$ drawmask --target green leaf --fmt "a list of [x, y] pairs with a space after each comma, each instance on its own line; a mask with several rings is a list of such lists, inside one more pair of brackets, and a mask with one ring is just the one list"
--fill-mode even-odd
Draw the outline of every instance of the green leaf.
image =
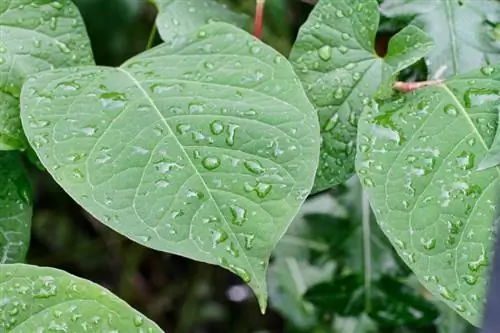
[[305, 23], [300, 30], [297, 40], [292, 50], [290, 58], [318, 114], [321, 126], [322, 142], [320, 166], [317, 173], [313, 192], [320, 191], [346, 181], [354, 172], [356, 130], [358, 118], [365, 102], [381, 88], [390, 88], [392, 76], [401, 70], [417, 61], [428, 52], [432, 45], [430, 38], [416, 27], [406, 27], [391, 39], [387, 55], [385, 59], [379, 57], [375, 54], [374, 45], [379, 19], [378, 6], [375, 0], [334, 1], [328, 0], [320, 0]]
[[15, 152], [0, 152], [0, 264], [18, 262], [24, 260], [30, 243], [30, 235], [32, 212], [32, 194], [31, 185], [28, 179], [19, 153]]
[[81, 205], [106, 225], [137, 242], [149, 247], [225, 267], [242, 277], [255, 291], [264, 310], [267, 297], [265, 275], [270, 254], [311, 190], [319, 154], [319, 130], [316, 116], [291, 66], [285, 58], [244, 31], [225, 23], [212, 23], [171, 44], [164, 44], [129, 60], [119, 68], [95, 67], [57, 70], [39, 75], [24, 86], [22, 92], [22, 121], [29, 140], [43, 164], [61, 186]]
[[487, 153], [494, 138], [497, 125], [500, 84], [500, 66], [483, 68], [448, 80], [443, 84], [428, 87], [402, 97], [378, 108], [376, 104], [366, 110], [360, 121], [358, 140], [356, 168], [369, 197], [379, 224], [403, 259], [414, 272], [425, 287], [455, 309], [458, 313], [475, 325], [479, 323], [483, 304], [490, 252], [492, 248], [494, 214], [499, 171], [498, 167], [482, 171], [477, 171], [477, 165]]
[[106, 289], [89, 281], [76, 277], [58, 269], [19, 264], [0, 265], [0, 295], [2, 295], [2, 310], [0, 314], [0, 331], [8, 333], [41, 332], [49, 331], [74, 332], [147, 332], [156, 333], [163, 332], [157, 325], [142, 315]]
[[170, 42], [181, 36], [192, 33], [206, 24], [219, 21], [223, 21], [241, 27], [247, 22], [248, 16], [231, 11], [226, 5], [221, 4], [214, 0], [152, 0], [156, 5], [159, 11], [156, 22], [160, 35], [165, 42]]
[[[479, 163], [478, 170], [483, 170], [496, 166], [500, 164], [500, 131], [497, 130], [496, 133], [494, 140], [488, 152], [481, 162]], [[500, 120], [500, 107], [496, 106], [499, 119]], [[496, 121], [498, 122], [496, 123], [500, 123], [500, 121]]]
[[21, 126], [19, 115], [19, 96], [22, 86], [28, 75], [42, 71], [60, 67], [67, 67], [93, 63], [90, 45], [83, 22], [75, 5], [70, 0], [43, 1], [21, 0], [13, 0], [0, 2], [0, 150], [8, 150], [25, 149], [27, 145]]
[[500, 61], [500, 48], [493, 32], [493, 28], [486, 21], [496, 22], [500, 21], [500, 6], [497, 1], [489, 0], [460, 1], [454, 0], [385, 0], [380, 8], [383, 15], [390, 17], [414, 16], [414, 23], [424, 29], [434, 40], [435, 47], [427, 57], [429, 73], [434, 76], [442, 66], [446, 66], [444, 78], [475, 69], [492, 62]]

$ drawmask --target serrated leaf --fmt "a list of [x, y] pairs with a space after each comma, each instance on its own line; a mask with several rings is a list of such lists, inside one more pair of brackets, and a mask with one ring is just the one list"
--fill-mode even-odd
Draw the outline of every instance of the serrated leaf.
[[43, 332], [47, 331], [76, 332], [145, 332], [158, 333], [163, 332], [159, 327], [106, 289], [87, 280], [81, 279], [58, 269], [19, 264], [0, 265], [0, 295], [2, 295], [2, 310], [0, 314], [0, 331], [8, 333]]
[[27, 76], [42, 71], [54, 68], [93, 64], [92, 55], [89, 42], [83, 22], [75, 5], [69, 0], [40, 1], [24, 0], [12, 0], [0, 2], [0, 150], [10, 150], [25, 149], [27, 145], [22, 129], [19, 117], [19, 94]]
[[58, 70], [41, 74], [24, 86], [22, 92], [22, 121], [29, 140], [43, 164], [63, 188], [81, 205], [105, 224], [137, 242], [149, 247], [224, 267], [241, 276], [255, 290], [263, 309], [267, 299], [265, 273], [271, 251], [287, 228], [311, 189], [319, 155], [319, 130], [316, 116], [290, 64], [280, 54], [245, 32], [231, 25], [219, 22], [210, 24], [171, 44], [164, 44], [129, 60], [119, 68], [91, 67]]
[[31, 187], [22, 163], [20, 154], [16, 152], [0, 152], [0, 264], [18, 262], [24, 260], [30, 243], [30, 235], [32, 212], [32, 194]]
[[297, 40], [292, 50], [290, 58], [304, 86], [309, 97], [316, 109], [320, 120], [322, 139], [320, 166], [317, 173], [313, 192], [321, 191], [347, 180], [354, 172], [355, 143], [357, 121], [365, 102], [380, 89], [390, 87], [392, 76], [402, 69], [417, 61], [428, 52], [432, 45], [430, 38], [417, 27], [406, 27], [391, 39], [385, 60], [375, 55], [374, 44], [379, 20], [378, 5], [376, 0], [333, 1], [329, 0], [320, 0], [305, 23], [300, 30]]
[[500, 5], [497, 1], [491, 0], [460, 1], [454, 0], [385, 0], [380, 7], [381, 13], [389, 17], [414, 16], [414, 23], [424, 29], [434, 40], [435, 46], [427, 57], [429, 72], [433, 77], [443, 66], [447, 66], [442, 77], [448, 77], [475, 69], [490, 63], [500, 61], [500, 46], [491, 26], [486, 21], [500, 22]]
[[226, 22], [241, 27], [247, 22], [248, 16], [231, 11], [226, 5], [220, 3], [215, 0], [152, 0], [156, 5], [159, 11], [156, 22], [160, 36], [166, 42], [170, 42], [183, 35], [192, 33], [192, 32], [209, 23], [220, 21]]
[[473, 324], [478, 325], [483, 305], [488, 266], [494, 231], [492, 227], [499, 174], [499, 167], [481, 171], [477, 171], [477, 165], [486, 154], [494, 138], [497, 125], [500, 84], [500, 66], [488, 67], [452, 78], [440, 84], [422, 89], [378, 108], [375, 104], [364, 113], [360, 121], [359, 130], [356, 168], [369, 197], [378, 222], [402, 258], [415, 273], [424, 286]]

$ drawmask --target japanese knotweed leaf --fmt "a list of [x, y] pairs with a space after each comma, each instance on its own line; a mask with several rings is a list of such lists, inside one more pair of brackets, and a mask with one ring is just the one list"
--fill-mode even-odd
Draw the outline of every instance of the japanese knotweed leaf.
[[497, 1], [491, 0], [460, 1], [454, 0], [385, 0], [379, 9], [385, 16], [392, 17], [414, 16], [413, 24], [422, 27], [434, 40], [436, 46], [429, 54], [426, 60], [431, 75], [437, 74], [442, 66], [446, 66], [444, 78], [479, 68], [489, 63], [500, 61], [500, 47], [493, 26], [487, 22], [500, 22], [500, 5]]
[[25, 149], [27, 145], [19, 117], [19, 96], [22, 86], [26, 79], [27, 75], [55, 68], [94, 64], [90, 45], [83, 22], [75, 5], [69, 0], [40, 1], [26, 0], [11, 0], [9, 1], [0, 1], [0, 150], [8, 150]]
[[24, 168], [22, 162], [20, 153], [19, 152], [0, 152], [0, 264], [7, 263], [19, 262], [24, 260], [29, 246], [32, 211], [32, 193], [31, 186]]
[[487, 153], [494, 139], [497, 123], [500, 92], [500, 66], [496, 65], [455, 77], [441, 84], [425, 88], [378, 107], [374, 105], [366, 110], [360, 120], [357, 151], [356, 169], [369, 196], [371, 204], [380, 226], [403, 259], [427, 288], [476, 326], [480, 321], [494, 230], [493, 225], [497, 188], [500, 171], [498, 167], [477, 171], [478, 164]]
[[365, 102], [383, 86], [391, 83], [392, 76], [424, 56], [432, 46], [431, 39], [417, 27], [406, 27], [391, 39], [386, 57], [382, 59], [376, 55], [374, 48], [375, 37], [379, 21], [377, 0], [320, 0], [305, 23], [301, 28], [296, 42], [292, 49], [290, 58], [305, 88], [309, 98], [317, 110], [321, 128], [322, 142], [319, 166], [313, 191], [317, 192], [331, 187], [348, 179], [354, 172], [355, 145], [357, 121]]
[[220, 21], [226, 22], [241, 27], [247, 22], [248, 16], [231, 11], [226, 5], [220, 3], [215, 0], [152, 0], [156, 5], [159, 11], [156, 22], [160, 36], [166, 42], [172, 41], [182, 35], [191, 33], [201, 27], [209, 23]]
[[271, 48], [235, 26], [220, 22], [206, 25], [191, 35], [169, 44], [164, 44], [129, 60], [119, 68], [95, 67], [56, 70], [38, 75], [23, 87], [21, 118], [28, 138], [43, 164], [65, 190], [88, 211], [111, 228], [148, 247], [219, 265], [236, 273], [252, 287], [264, 309], [267, 297], [265, 275], [270, 254], [311, 189], [319, 157], [319, 128], [316, 115], [288, 61]]
[[2, 298], [2, 310], [0, 314], [0, 331], [7, 333], [46, 332], [143, 332], [158, 333], [163, 332], [159, 327], [106, 289], [87, 280], [79, 278], [57, 269], [21, 264], [0, 265], [0, 294]]

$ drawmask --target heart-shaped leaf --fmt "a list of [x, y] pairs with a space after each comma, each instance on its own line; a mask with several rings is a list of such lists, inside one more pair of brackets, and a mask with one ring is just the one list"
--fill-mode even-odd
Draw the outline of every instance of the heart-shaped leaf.
[[172, 41], [180, 36], [191, 33], [201, 27], [209, 23], [220, 21], [226, 22], [241, 27], [247, 22], [248, 16], [231, 11], [226, 5], [219, 3], [215, 0], [153, 0], [159, 11], [158, 15], [156, 19], [156, 24], [161, 37], [166, 42]]
[[0, 294], [2, 298], [0, 317], [0, 331], [7, 333], [46, 332], [138, 332], [159, 333], [163, 332], [157, 325], [142, 315], [106, 289], [91, 282], [74, 276], [57, 269], [20, 264], [0, 265]]
[[431, 75], [437, 74], [442, 66], [446, 66], [444, 77], [450, 76], [476, 69], [486, 64], [500, 60], [500, 47], [494, 33], [494, 28], [486, 21], [495, 22], [500, 22], [500, 4], [496, 1], [490, 0], [459, 1], [455, 0], [385, 0], [379, 9], [387, 17], [414, 16], [414, 23], [421, 27], [433, 37], [436, 46], [427, 57], [427, 64]]
[[22, 163], [20, 153], [16, 152], [0, 152], [0, 264], [18, 262], [24, 260], [30, 243], [30, 235], [32, 212], [32, 198], [31, 187]]
[[500, 95], [500, 66], [488, 67], [450, 79], [442, 84], [428, 87], [381, 106], [368, 108], [360, 120], [358, 140], [357, 171], [369, 195], [371, 204], [379, 224], [401, 256], [427, 288], [451, 306], [461, 315], [475, 325], [479, 324], [483, 303], [494, 230], [493, 223], [500, 168], [496, 167], [481, 171], [477, 171], [478, 164], [487, 153], [495, 135], [498, 115], [497, 107]]
[[347, 180], [354, 172], [355, 145], [357, 121], [364, 104], [382, 86], [391, 83], [392, 76], [421, 58], [432, 48], [431, 39], [417, 27], [407, 27], [392, 38], [389, 44], [388, 53], [384, 59], [377, 56], [374, 49], [375, 37], [379, 21], [378, 5], [376, 0], [333, 1], [329, 0], [320, 0], [301, 29], [290, 57], [311, 101], [317, 110], [321, 126], [322, 141], [320, 166], [317, 173], [313, 191], [320, 191]]
[[319, 156], [319, 128], [316, 115], [288, 61], [278, 53], [241, 29], [221, 22], [207, 25], [187, 37], [160, 46], [129, 60], [119, 68], [91, 67], [58, 70], [44, 73], [27, 82], [22, 91], [22, 121], [29, 140], [46, 168], [72, 197], [92, 214], [108, 226], [145, 246], [225, 267], [242, 277], [255, 290], [263, 309], [267, 299], [265, 273], [271, 251], [287, 228], [311, 189]]
[[90, 45], [83, 22], [75, 5], [69, 0], [40, 1], [24, 0], [0, 1], [0, 150], [26, 149], [26, 140], [23, 133], [19, 116], [19, 94], [27, 75], [54, 68], [93, 64], [93, 60]]

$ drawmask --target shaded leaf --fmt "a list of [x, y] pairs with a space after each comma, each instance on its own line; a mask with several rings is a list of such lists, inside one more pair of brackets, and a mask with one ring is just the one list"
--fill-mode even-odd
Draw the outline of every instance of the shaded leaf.
[[496, 1], [490, 0], [459, 1], [455, 0], [385, 0], [380, 7], [382, 14], [391, 17], [397, 17], [414, 16], [414, 23], [424, 29], [434, 40], [435, 46], [427, 57], [430, 75], [436, 74], [442, 66], [447, 66], [443, 77], [448, 77], [474, 69], [500, 60], [500, 46], [493, 33], [493, 29], [487, 21], [500, 22], [500, 4]]
[[[29, 140], [43, 164], [61, 186], [82, 206], [106, 225], [135, 241], [151, 248], [222, 266], [236, 273], [252, 286], [264, 309], [267, 298], [265, 274], [270, 254], [311, 190], [319, 152], [319, 130], [316, 116], [290, 64], [275, 51], [240, 29], [225, 23], [213, 23], [172, 44], [164, 44], [129, 60], [119, 68], [99, 67], [85, 67], [69, 70], [63, 69], [41, 74], [26, 84], [22, 92], [22, 121]], [[46, 126], [35, 126], [42, 121]]]
[[152, 0], [157, 6], [159, 13], [156, 19], [156, 24], [161, 37], [166, 42], [172, 41], [181, 36], [192, 33], [202, 26], [214, 22], [221, 21], [233, 24], [237, 26], [242, 27], [248, 19], [248, 16], [231, 11], [225, 4], [218, 3], [216, 0]]
[[392, 78], [399, 71], [417, 61], [426, 54], [432, 46], [431, 39], [417, 27], [407, 27], [394, 36], [390, 41], [387, 55], [384, 59], [377, 56], [374, 49], [374, 43], [379, 21], [378, 5], [375, 0], [334, 1], [320, 0], [305, 23], [300, 30], [297, 40], [292, 50], [290, 57], [311, 101], [317, 110], [321, 127], [322, 141], [320, 165], [317, 173], [313, 192], [320, 191], [346, 181], [354, 172], [355, 143], [357, 121], [364, 104], [380, 89], [384, 91], [391, 88]]
[[58, 269], [19, 264], [0, 265], [0, 293], [2, 297], [2, 310], [0, 314], [0, 331], [10, 333], [55, 331], [78, 332], [136, 332], [141, 331], [155, 333], [163, 332], [160, 328], [106, 289], [91, 282], [74, 276]]
[[356, 169], [362, 183], [369, 195], [371, 204], [380, 226], [403, 259], [415, 273], [425, 287], [455, 309], [461, 315], [475, 325], [479, 323], [483, 305], [489, 258], [492, 247], [493, 232], [492, 223], [495, 209], [496, 191], [500, 170], [494, 167], [484, 171], [477, 171], [477, 165], [486, 154], [494, 138], [498, 115], [497, 109], [500, 87], [500, 66], [488, 67], [452, 78], [441, 84], [424, 88], [378, 107], [375, 103], [363, 114], [359, 128]]
[[[500, 131], [497, 130], [495, 137], [491, 146], [486, 155], [481, 161], [478, 167], [478, 171], [483, 170], [496, 166], [500, 164]], [[500, 119], [500, 109], [497, 105], [497, 111], [499, 119]], [[500, 121], [497, 121], [497, 123], [500, 123]]]
[[25, 149], [27, 145], [21, 126], [19, 115], [19, 94], [27, 76], [42, 71], [54, 68], [93, 64], [92, 55], [90, 45], [83, 22], [75, 5], [69, 0], [43, 1], [21, 0], [12, 0], [0, 2], [0, 150], [6, 150]]
[[0, 152], [0, 264], [24, 261], [30, 242], [32, 210], [32, 192], [30, 183], [28, 179], [22, 163], [20, 154], [16, 152]]

